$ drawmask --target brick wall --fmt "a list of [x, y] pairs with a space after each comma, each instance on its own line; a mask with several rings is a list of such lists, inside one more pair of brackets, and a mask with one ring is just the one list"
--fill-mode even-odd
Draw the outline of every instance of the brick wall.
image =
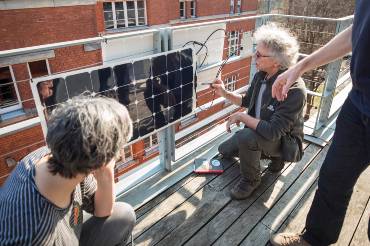
[[98, 32], [97, 19], [96, 13], [99, 12], [97, 6], [93, 5], [86, 5], [82, 6], [76, 6], [49, 8], [22, 9], [10, 10], [4, 10], [0, 11], [1, 20], [0, 25], [0, 50], [12, 49], [16, 48], [73, 40], [96, 36]]
[[6, 158], [11, 158], [17, 161], [21, 160], [26, 155], [40, 147], [45, 145], [43, 138], [42, 130], [40, 125], [38, 125], [25, 130], [19, 131], [17, 133], [1, 137], [0, 138], [0, 186], [4, 182], [8, 175], [14, 167], [9, 167], [6, 163]]

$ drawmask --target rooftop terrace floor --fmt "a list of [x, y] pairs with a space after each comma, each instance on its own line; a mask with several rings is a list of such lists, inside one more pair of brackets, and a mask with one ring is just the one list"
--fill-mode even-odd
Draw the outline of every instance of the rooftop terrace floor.
[[[329, 145], [322, 147], [306, 142], [305, 147], [305, 153], [301, 161], [297, 163], [287, 163], [281, 173], [273, 174], [266, 171], [268, 161], [262, 161], [262, 183], [249, 199], [241, 201], [231, 200], [229, 194], [230, 190], [239, 178], [238, 160], [222, 160], [226, 171], [220, 175], [201, 175], [192, 173], [173, 185], [150, 201], [136, 209], [137, 221], [133, 234], [135, 245], [262, 245], [268, 245], [269, 235], [277, 231], [303, 231], [305, 218], [317, 187], [317, 180], [320, 168], [327, 152]], [[354, 189], [342, 230], [337, 245], [370, 245], [367, 236], [367, 226], [370, 209], [370, 168], [368, 168], [359, 179]]]

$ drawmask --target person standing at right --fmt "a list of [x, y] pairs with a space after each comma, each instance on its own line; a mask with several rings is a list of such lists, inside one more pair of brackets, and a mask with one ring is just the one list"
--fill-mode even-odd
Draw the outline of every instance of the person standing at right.
[[[352, 47], [351, 75], [353, 83], [353, 88], [345, 102], [337, 119], [336, 128], [333, 140], [319, 174], [318, 187], [311, 207], [307, 216], [304, 234], [292, 233], [281, 233], [273, 235], [269, 241], [274, 245], [313, 245], [317, 246], [333, 244], [337, 241], [341, 230], [348, 204], [352, 194], [353, 188], [359, 176], [369, 166], [370, 160], [370, 43], [370, 2], [366, 0], [357, 0], [353, 25], [348, 28], [334, 38], [323, 47], [298, 63], [277, 78], [272, 89], [272, 96], [280, 100], [284, 100], [292, 83], [305, 72], [321, 65], [326, 64], [349, 53]], [[368, 234], [370, 239], [370, 228], [368, 228]]]

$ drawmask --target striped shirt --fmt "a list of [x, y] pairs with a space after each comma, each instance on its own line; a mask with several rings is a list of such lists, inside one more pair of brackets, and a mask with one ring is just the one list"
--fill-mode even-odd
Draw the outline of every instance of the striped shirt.
[[62, 245], [78, 245], [82, 227], [83, 217], [82, 209], [92, 214], [94, 210], [94, 194], [96, 190], [96, 181], [91, 174], [81, 183], [77, 185], [72, 195], [72, 201], [68, 208], [62, 209], [53, 204], [40, 194], [34, 180], [35, 174], [35, 165], [41, 158], [50, 153], [48, 147], [43, 147], [31, 153], [20, 161], [7, 180], [3, 187], [0, 188], [0, 245], [53, 245], [57, 246]]

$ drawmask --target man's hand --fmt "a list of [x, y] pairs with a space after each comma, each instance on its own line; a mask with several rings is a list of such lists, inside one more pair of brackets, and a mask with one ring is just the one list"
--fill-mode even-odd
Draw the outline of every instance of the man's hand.
[[282, 101], [286, 99], [287, 97], [288, 92], [293, 83], [298, 80], [298, 79], [302, 74], [300, 71], [299, 67], [295, 66], [288, 70], [278, 76], [272, 86], [272, 96], [273, 98], [277, 98], [278, 101]]
[[242, 115], [240, 114], [246, 114], [244, 113], [238, 112], [236, 113], [235, 113], [230, 116], [226, 125], [226, 128], [227, 132], [231, 133], [231, 128], [230, 130], [231, 125], [236, 124], [238, 125], [236, 126], [240, 126], [241, 120]]
[[225, 96], [226, 92], [226, 91], [223, 81], [220, 79], [215, 79], [211, 85], [209, 86], [215, 90], [216, 95], [223, 97]]

